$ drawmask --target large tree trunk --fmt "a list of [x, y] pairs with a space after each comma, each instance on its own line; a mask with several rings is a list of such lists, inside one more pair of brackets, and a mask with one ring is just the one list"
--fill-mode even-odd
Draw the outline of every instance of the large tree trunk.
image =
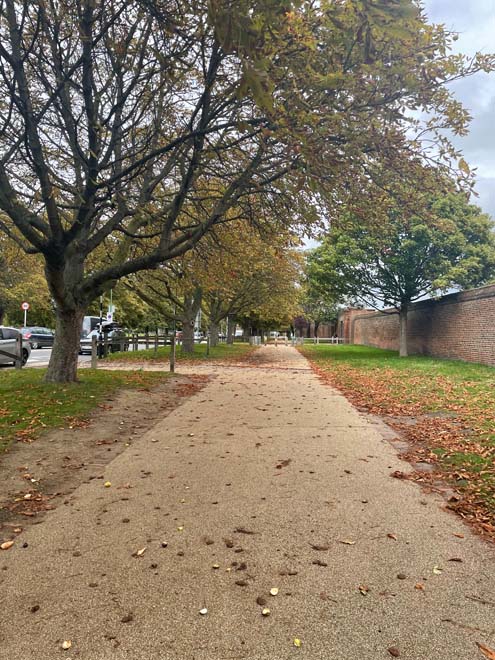
[[219, 339], [219, 324], [213, 321], [211, 321], [209, 330], [210, 334], [210, 347], [214, 347], [218, 345]]
[[408, 309], [407, 305], [403, 305], [399, 312], [399, 353], [400, 357], [404, 357], [408, 356], [407, 329], [408, 313]]
[[181, 316], [182, 326], [182, 340], [181, 353], [190, 354], [194, 353], [194, 332], [195, 320], [201, 305], [201, 291], [198, 287], [193, 293], [185, 295], [183, 308]]
[[82, 323], [86, 307], [86, 301], [77, 299], [74, 293], [84, 276], [83, 258], [80, 253], [67, 254], [64, 263], [53, 266], [46, 264], [45, 271], [47, 282], [56, 305], [56, 321], [55, 338], [47, 371], [45, 377], [45, 381], [62, 383], [73, 382], [77, 381], [77, 369]]
[[73, 382], [77, 380], [77, 369], [81, 330], [85, 309], [80, 307], [73, 309], [57, 309], [55, 339], [45, 379], [48, 382], [56, 382], [60, 383], [69, 382]]

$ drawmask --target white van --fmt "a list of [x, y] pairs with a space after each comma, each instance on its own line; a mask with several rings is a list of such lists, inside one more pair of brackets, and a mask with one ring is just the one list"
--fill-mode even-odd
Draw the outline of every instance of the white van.
[[100, 318], [96, 316], [84, 316], [82, 325], [81, 334], [81, 339], [85, 339], [100, 323]]

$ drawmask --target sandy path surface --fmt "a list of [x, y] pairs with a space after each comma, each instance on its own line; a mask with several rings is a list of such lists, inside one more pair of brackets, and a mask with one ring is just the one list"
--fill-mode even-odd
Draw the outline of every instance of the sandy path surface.
[[[64, 504], [22, 535], [11, 550], [0, 552], [0, 660], [112, 659], [151, 660], [281, 660], [297, 658], [312, 660], [376, 660], [397, 657], [412, 660], [483, 660], [476, 642], [495, 648], [495, 552], [471, 533], [458, 518], [442, 510], [443, 500], [423, 493], [416, 485], [389, 477], [392, 471], [406, 469], [378, 427], [359, 414], [342, 396], [318, 381], [305, 359], [291, 347], [260, 348], [252, 367], [214, 367], [215, 379], [106, 466], [104, 477], [81, 485]], [[264, 597], [271, 614], [263, 618], [257, 597]], [[61, 650], [62, 642], [71, 641], [71, 649]]]

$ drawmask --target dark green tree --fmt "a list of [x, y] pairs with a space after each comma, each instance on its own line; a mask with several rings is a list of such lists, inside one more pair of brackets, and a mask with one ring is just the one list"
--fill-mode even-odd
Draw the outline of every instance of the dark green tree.
[[360, 217], [351, 214], [343, 218], [340, 226], [329, 233], [311, 255], [308, 265], [308, 279], [318, 288], [343, 301], [358, 301], [379, 309], [391, 307], [400, 318], [400, 356], [407, 356], [407, 319], [411, 303], [429, 295], [433, 296], [451, 289], [459, 289], [485, 284], [495, 276], [495, 238], [493, 221], [476, 206], [469, 203], [465, 195], [452, 193], [432, 200], [424, 209], [424, 214], [418, 216], [403, 206], [388, 206], [387, 213], [380, 224], [366, 225]]

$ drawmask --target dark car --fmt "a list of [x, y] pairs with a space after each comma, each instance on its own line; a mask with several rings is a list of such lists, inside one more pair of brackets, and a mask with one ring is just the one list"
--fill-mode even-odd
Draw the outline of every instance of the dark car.
[[[109, 352], [127, 351], [129, 347], [129, 340], [124, 329], [119, 326], [115, 323], [111, 322], [109, 323], [103, 323], [102, 333], [103, 349]], [[85, 337], [81, 337], [79, 354], [82, 354], [86, 353], [91, 355], [92, 349], [92, 340], [93, 336], [99, 339], [100, 335], [99, 326], [93, 330]]]
[[33, 349], [39, 349], [45, 347], [49, 347], [53, 346], [54, 340], [54, 332], [48, 328], [44, 327], [25, 327], [20, 329], [24, 339], [28, 341], [30, 345]]

